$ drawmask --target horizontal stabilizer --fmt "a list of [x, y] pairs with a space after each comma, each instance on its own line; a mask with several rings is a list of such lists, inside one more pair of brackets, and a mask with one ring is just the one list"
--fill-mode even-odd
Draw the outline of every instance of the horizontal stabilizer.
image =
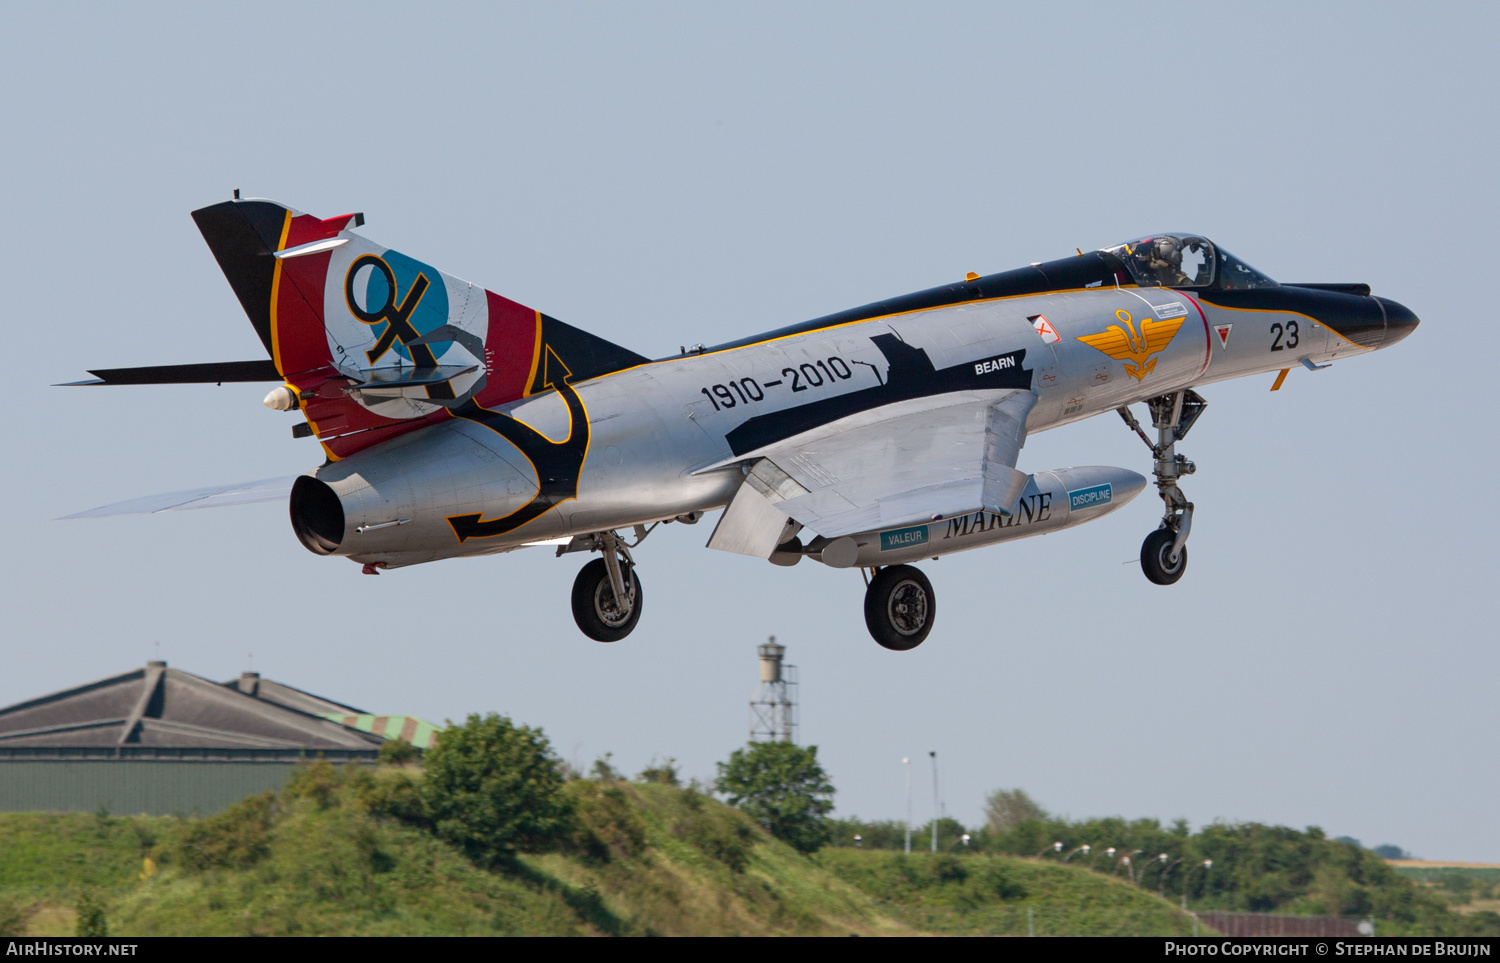
[[441, 383], [478, 369], [478, 364], [397, 368], [385, 368], [368, 370], [358, 373], [364, 380], [350, 387], [361, 389], [400, 388], [422, 386]]
[[297, 475], [148, 496], [100, 507], [66, 516], [62, 520], [142, 514], [210, 508], [282, 500], [287, 498]]
[[198, 384], [216, 383], [280, 382], [282, 377], [271, 360], [223, 362], [90, 370], [95, 379], [66, 383], [60, 386], [101, 385]]

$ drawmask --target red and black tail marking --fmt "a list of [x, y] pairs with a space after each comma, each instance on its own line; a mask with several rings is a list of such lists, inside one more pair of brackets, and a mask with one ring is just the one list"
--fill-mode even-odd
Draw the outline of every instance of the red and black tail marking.
[[271, 325], [272, 296], [277, 261], [270, 255], [278, 250], [286, 221], [287, 209], [278, 204], [264, 201], [228, 201], [191, 212], [194, 220], [269, 354], [274, 355]]
[[[613, 343], [546, 315], [539, 314], [541, 343], [545, 349], [549, 349], [557, 360], [564, 362], [568, 381], [575, 383], [650, 362], [647, 358]], [[525, 391], [526, 395], [538, 394], [554, 384], [546, 380], [545, 352], [539, 352], [537, 364]], [[505, 403], [481, 397], [481, 402], [490, 405]]]
[[[309, 426], [331, 457], [337, 459], [409, 431], [453, 417], [460, 410], [489, 410], [534, 394], [644, 363], [646, 358], [489, 291], [477, 302], [477, 287], [350, 231], [364, 222], [359, 214], [321, 220], [270, 201], [234, 199], [193, 212], [194, 218], [281, 375], [295, 391]], [[412, 404], [381, 404], [382, 393], [363, 390], [388, 376], [399, 351], [417, 371]], [[571, 373], [555, 383], [548, 380], [547, 359]], [[457, 371], [420, 382], [421, 371]], [[482, 355], [482, 372], [473, 372]], [[383, 304], [364, 299], [386, 297]]]

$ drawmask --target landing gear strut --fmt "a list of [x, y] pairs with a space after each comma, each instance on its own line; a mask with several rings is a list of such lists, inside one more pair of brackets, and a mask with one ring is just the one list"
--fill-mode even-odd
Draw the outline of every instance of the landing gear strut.
[[1126, 406], [1116, 409], [1122, 418], [1153, 452], [1153, 472], [1165, 509], [1160, 527], [1145, 538], [1141, 551], [1141, 566], [1148, 580], [1158, 585], [1170, 585], [1179, 580], [1185, 571], [1187, 562], [1186, 543], [1190, 532], [1194, 505], [1186, 499], [1176, 482], [1180, 477], [1194, 473], [1197, 467], [1184, 456], [1175, 452], [1175, 443], [1184, 439], [1206, 406], [1206, 401], [1190, 388], [1146, 401], [1159, 439], [1154, 445]]
[[641, 615], [643, 594], [628, 545], [612, 532], [601, 532], [587, 537], [592, 543], [581, 547], [601, 551], [604, 557], [587, 563], [575, 579], [571, 596], [571, 604], [575, 622], [586, 636], [599, 642], [616, 642], [628, 636], [635, 627]]
[[931, 584], [921, 571], [909, 565], [893, 565], [875, 570], [867, 586], [864, 609], [867, 627], [875, 641], [884, 648], [897, 651], [911, 650], [921, 644], [931, 631], [935, 615], [935, 598]]

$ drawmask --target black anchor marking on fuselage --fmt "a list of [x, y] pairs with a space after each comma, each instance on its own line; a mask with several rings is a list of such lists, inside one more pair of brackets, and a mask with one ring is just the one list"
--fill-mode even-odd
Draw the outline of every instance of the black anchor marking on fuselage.
[[529, 426], [506, 414], [488, 410], [471, 401], [454, 410], [455, 415], [485, 426], [510, 441], [531, 463], [537, 474], [538, 492], [529, 502], [508, 515], [488, 520], [482, 518], [482, 513], [448, 516], [448, 521], [460, 543], [472, 538], [492, 537], [510, 532], [535, 519], [565, 501], [576, 498], [582, 466], [587, 453], [590, 435], [587, 413], [575, 389], [568, 383], [571, 373], [550, 347], [544, 347], [543, 384], [556, 390], [566, 404], [569, 415], [569, 434], [564, 440], [555, 442]]

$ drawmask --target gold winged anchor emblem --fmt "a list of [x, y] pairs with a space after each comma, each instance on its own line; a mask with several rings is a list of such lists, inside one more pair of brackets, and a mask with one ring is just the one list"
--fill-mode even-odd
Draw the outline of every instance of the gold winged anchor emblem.
[[1116, 315], [1121, 324], [1111, 326], [1101, 333], [1077, 337], [1079, 341], [1091, 346], [1112, 358], [1123, 361], [1127, 374], [1140, 382], [1155, 369], [1157, 358], [1152, 357], [1165, 349], [1183, 324], [1187, 317], [1165, 320], [1143, 319], [1138, 334], [1130, 313], [1124, 310], [1117, 310]]

